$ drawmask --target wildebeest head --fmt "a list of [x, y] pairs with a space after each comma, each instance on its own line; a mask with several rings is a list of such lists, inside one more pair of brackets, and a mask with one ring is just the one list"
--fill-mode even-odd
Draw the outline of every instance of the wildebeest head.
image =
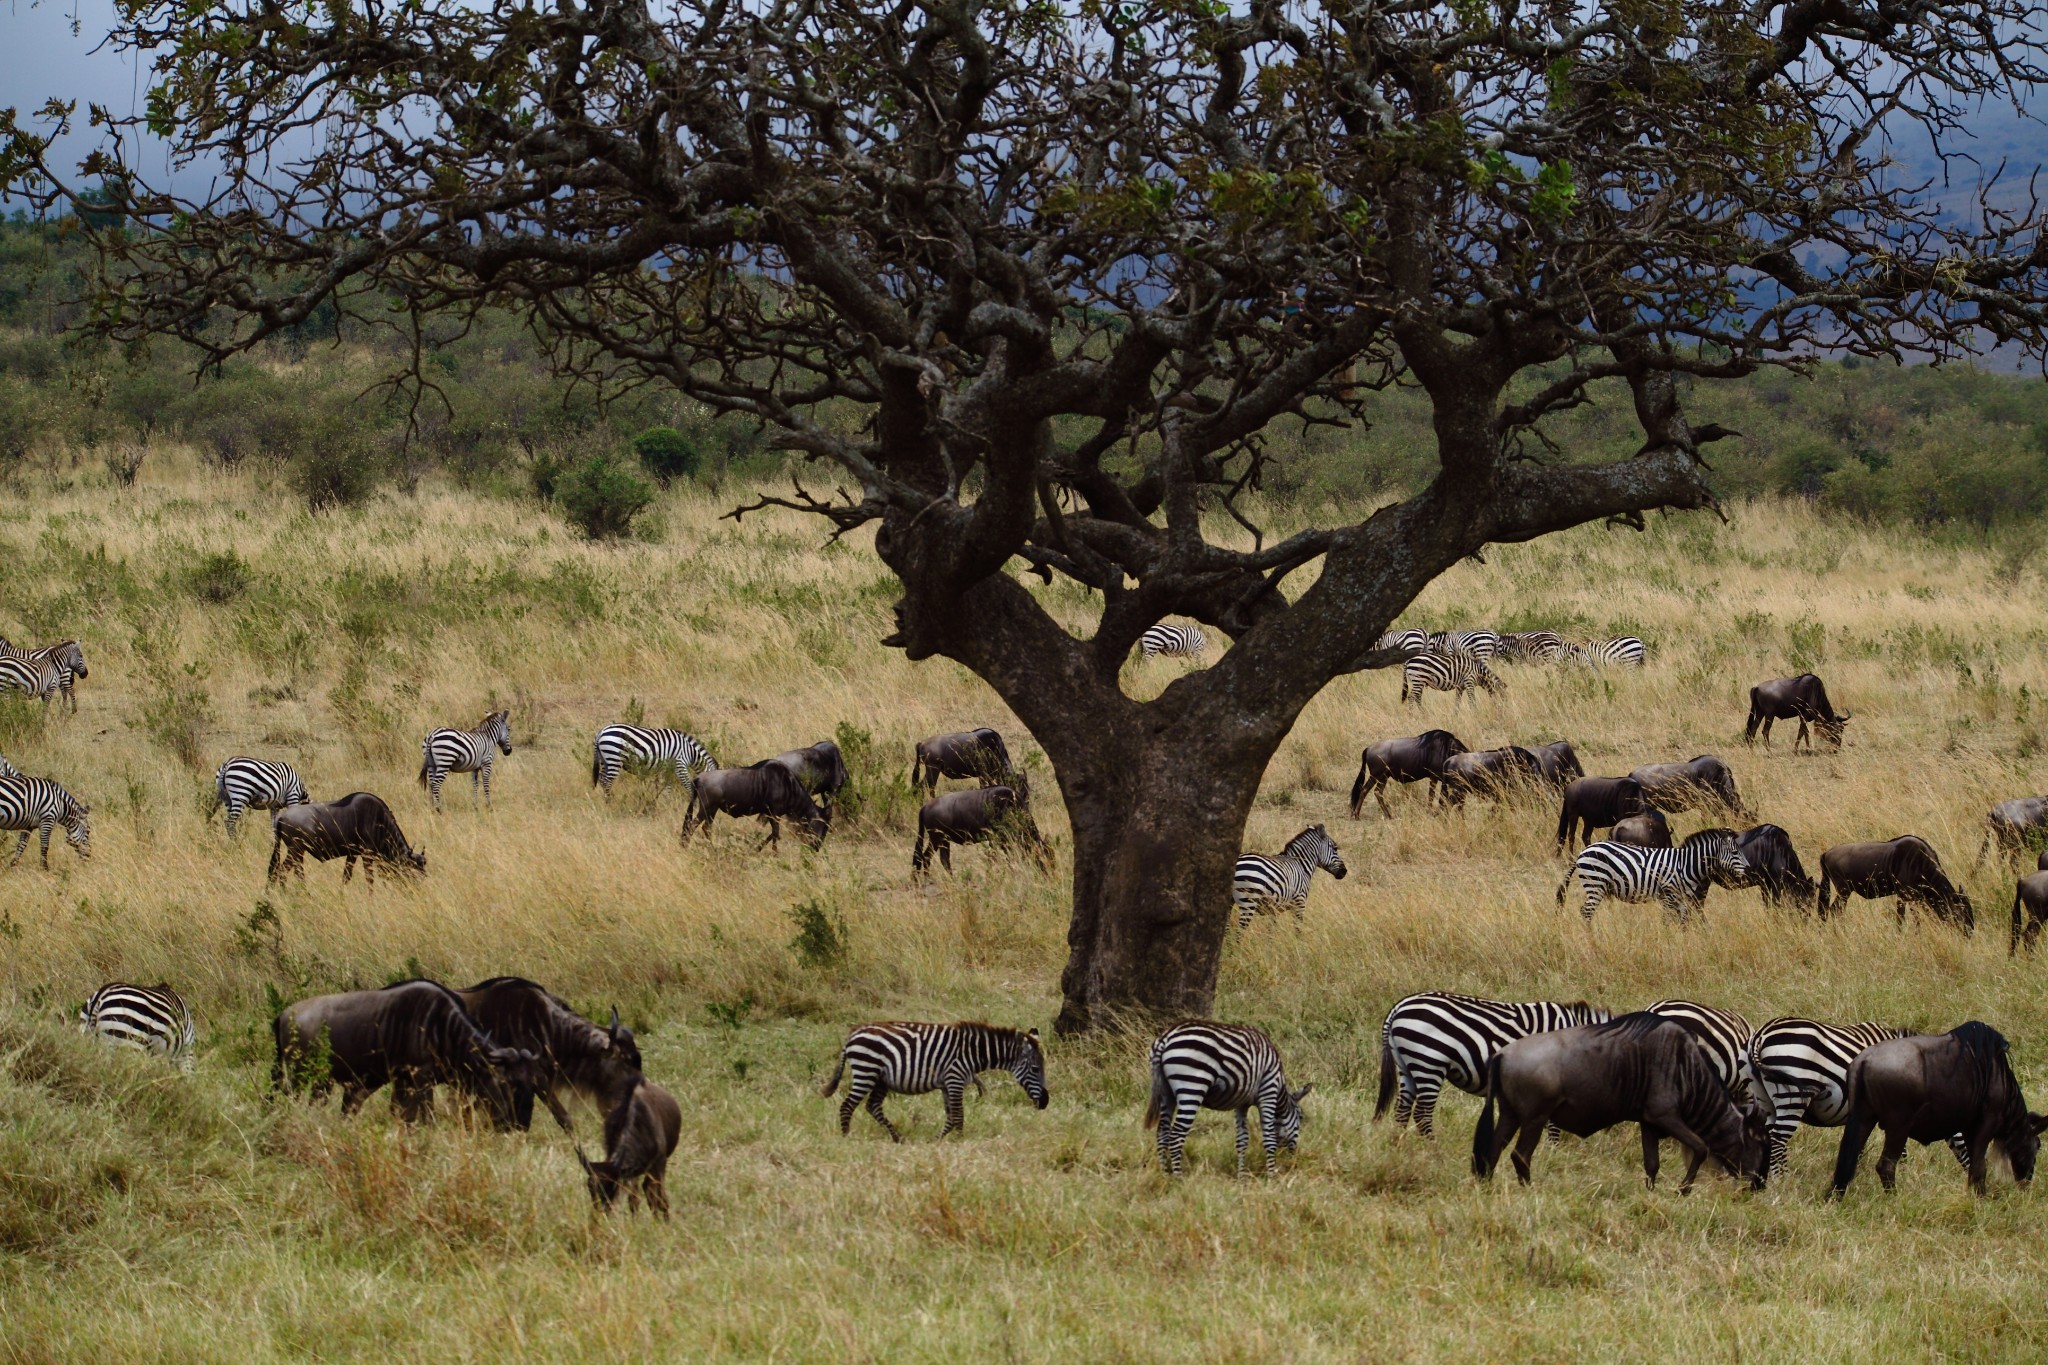
[[1300, 1102], [1313, 1090], [1313, 1082], [1291, 1092], [1283, 1086], [1281, 1098], [1278, 1107], [1278, 1119], [1276, 1141], [1279, 1148], [1292, 1152], [1297, 1149], [1303, 1118]]
[[496, 1046], [486, 1043], [483, 1056], [496, 1082], [485, 1092], [495, 1125], [500, 1130], [527, 1130], [530, 1126], [541, 1070], [539, 1060], [533, 1053], [522, 1048]]
[[610, 1023], [604, 1031], [608, 1041], [608, 1047], [617, 1061], [637, 1072], [643, 1070], [642, 1058], [633, 1031], [621, 1023], [618, 1010], [614, 1004], [611, 1010]]
[[395, 870], [409, 874], [424, 874], [427, 869], [427, 858], [425, 849], [422, 845], [418, 850], [408, 847], [404, 849], [399, 860], [393, 864]]
[[578, 1143], [576, 1150], [580, 1162], [586, 1174], [586, 1184], [591, 1197], [600, 1209], [608, 1212], [617, 1196], [621, 1182], [617, 1169], [609, 1160], [592, 1162]]
[[1771, 1111], [1760, 1099], [1751, 1096], [1736, 1104], [1742, 1119], [1740, 1168], [1730, 1173], [1739, 1177], [1747, 1175], [1753, 1189], [1761, 1189], [1765, 1186], [1769, 1148]]

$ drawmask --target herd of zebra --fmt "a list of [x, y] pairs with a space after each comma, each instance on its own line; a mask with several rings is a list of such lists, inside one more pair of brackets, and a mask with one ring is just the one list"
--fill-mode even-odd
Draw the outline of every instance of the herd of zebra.
[[1647, 660], [1646, 644], [1637, 636], [1623, 636], [1573, 641], [1551, 630], [1504, 633], [1481, 629], [1429, 632], [1416, 627], [1386, 632], [1378, 641], [1377, 650], [1403, 654], [1401, 701], [1419, 703], [1425, 690], [1452, 692], [1462, 702], [1474, 688], [1496, 693], [1506, 688], [1491, 666], [1497, 662], [1565, 663], [1596, 667], [1610, 665], [1641, 667]]

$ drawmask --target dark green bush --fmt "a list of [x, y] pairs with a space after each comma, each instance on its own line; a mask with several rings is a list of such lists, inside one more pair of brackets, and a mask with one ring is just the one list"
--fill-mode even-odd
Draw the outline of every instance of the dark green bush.
[[232, 550], [205, 555], [190, 572], [190, 589], [200, 600], [215, 604], [226, 604], [241, 596], [249, 587], [251, 580], [250, 566]]
[[342, 419], [322, 424], [312, 435], [306, 448], [297, 453], [290, 466], [290, 481], [312, 512], [359, 505], [373, 497], [388, 468], [384, 455], [363, 433], [348, 428]]
[[652, 488], [620, 457], [600, 452], [566, 472], [556, 483], [556, 496], [567, 518], [592, 540], [630, 536], [634, 520], [647, 508], [654, 496]]
[[703, 454], [700, 441], [672, 427], [658, 426], [648, 429], [633, 439], [633, 448], [642, 464], [665, 489], [676, 478], [694, 478], [702, 466]]

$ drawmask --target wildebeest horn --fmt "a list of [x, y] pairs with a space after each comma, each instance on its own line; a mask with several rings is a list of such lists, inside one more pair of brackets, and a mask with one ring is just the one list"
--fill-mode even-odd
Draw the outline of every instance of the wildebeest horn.
[[620, 1017], [615, 1003], [611, 1008], [611, 1016], [609, 1025], [607, 1030], [610, 1036], [615, 1039], [620, 1027]]

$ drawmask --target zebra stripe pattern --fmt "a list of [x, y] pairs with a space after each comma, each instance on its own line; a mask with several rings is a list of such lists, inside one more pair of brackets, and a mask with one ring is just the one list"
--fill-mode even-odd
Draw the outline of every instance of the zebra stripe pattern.
[[79, 802], [59, 784], [48, 779], [17, 776], [0, 778], [0, 831], [21, 831], [21, 837], [9, 866], [18, 864], [27, 848], [31, 832], [40, 832], [42, 865], [47, 870], [49, 845], [53, 828], [61, 824], [66, 831], [66, 839], [82, 858], [90, 858], [89, 807]]
[[1507, 1002], [1442, 992], [1427, 992], [1408, 996], [1392, 1007], [1383, 1023], [1380, 1088], [1374, 1118], [1383, 1117], [1391, 1099], [1397, 1126], [1412, 1122], [1423, 1138], [1433, 1137], [1433, 1114], [1445, 1081], [1470, 1094], [1483, 1095], [1488, 1064], [1502, 1048], [1522, 1037], [1568, 1027], [1608, 1022], [1609, 1010], [1582, 1002]]
[[1553, 662], [1566, 656], [1569, 647], [1560, 634], [1550, 631], [1533, 631], [1505, 634], [1500, 637], [1499, 659], [1511, 661]]
[[436, 813], [442, 811], [441, 791], [448, 774], [468, 772], [472, 777], [473, 804], [480, 784], [484, 804], [491, 804], [490, 784], [496, 750], [508, 756], [512, 753], [509, 711], [499, 710], [489, 714], [472, 730], [445, 728], [434, 730], [423, 742], [423, 760], [418, 781], [430, 790]]
[[1643, 666], [1646, 660], [1646, 646], [1639, 637], [1623, 636], [1571, 645], [1566, 647], [1566, 655], [1573, 661], [1593, 666], [1612, 664], [1637, 667]]
[[216, 770], [213, 810], [226, 809], [226, 830], [230, 836], [236, 835], [242, 814], [248, 809], [277, 810], [311, 801], [300, 775], [288, 764], [236, 755], [226, 761]]
[[1483, 660], [1466, 651], [1443, 652], [1432, 647], [1406, 661], [1402, 668], [1402, 701], [1420, 703], [1425, 689], [1454, 692], [1461, 702], [1475, 686], [1491, 693], [1503, 691], [1505, 686]]
[[115, 1044], [160, 1053], [187, 1072], [192, 1070], [195, 1032], [191, 1013], [179, 995], [166, 984], [146, 988], [116, 982], [105, 985], [91, 995], [79, 1014], [81, 1030]]
[[32, 700], [42, 700], [46, 705], [61, 687], [61, 673], [57, 666], [47, 660], [33, 659], [23, 655], [11, 653], [0, 653], [0, 692], [13, 691], [25, 692]]
[[[1770, 1110], [1768, 1176], [1775, 1180], [1787, 1172], [1789, 1140], [1802, 1122], [1815, 1127], [1842, 1127], [1848, 1119], [1850, 1107], [1845, 1089], [1849, 1067], [1865, 1050], [1878, 1043], [1909, 1035], [1909, 1031], [1866, 1022], [1839, 1027], [1800, 1017], [1781, 1017], [1770, 1021], [1752, 1035], [1748, 1048], [1748, 1065], [1759, 1096]], [[1968, 1165], [1968, 1145], [1959, 1133], [1948, 1138], [1948, 1145], [1959, 1164]]]
[[1209, 640], [1198, 626], [1178, 624], [1160, 624], [1147, 629], [1140, 636], [1141, 656], [1148, 659], [1160, 656], [1200, 657], [1209, 648]]
[[1444, 653], [1466, 652], [1483, 663], [1488, 663], [1500, 652], [1502, 637], [1494, 631], [1482, 629], [1437, 632], [1429, 634], [1426, 639], [1427, 648]]
[[656, 773], [665, 767], [670, 768], [688, 793], [701, 772], [719, 767], [703, 744], [692, 736], [674, 729], [615, 724], [602, 728], [595, 736], [592, 773], [593, 783], [602, 787], [608, 801], [622, 768]]
[[1644, 1011], [1672, 1019], [1693, 1035], [1724, 1084], [1739, 1103], [1757, 1092], [1749, 1063], [1749, 1047], [1753, 1034], [1751, 1027], [1741, 1014], [1681, 999], [1668, 999], [1654, 1002], [1644, 1007]]
[[20, 771], [7, 760], [4, 754], [0, 754], [0, 777], [10, 777], [21, 776]]
[[882, 1111], [888, 1093], [919, 1094], [942, 1090], [946, 1121], [939, 1137], [964, 1129], [963, 1099], [968, 1084], [985, 1095], [979, 1073], [996, 1069], [1009, 1070], [1037, 1108], [1044, 1109], [1049, 1101], [1042, 1050], [1036, 1028], [1025, 1031], [979, 1023], [881, 1022], [854, 1028], [843, 1045], [838, 1066], [821, 1093], [829, 1097], [849, 1072], [848, 1088], [839, 1110], [841, 1133], [848, 1134], [854, 1112], [863, 1105], [895, 1142], [902, 1137]]
[[1336, 845], [1320, 823], [1298, 833], [1275, 858], [1253, 852], [1241, 855], [1235, 864], [1232, 898], [1239, 928], [1247, 926], [1256, 914], [1292, 910], [1298, 923], [1302, 920], [1313, 874], [1320, 867], [1339, 880], [1348, 872]]
[[1683, 921], [1702, 908], [1709, 880], [1732, 884], [1748, 877], [1748, 865], [1736, 848], [1733, 830], [1709, 829], [1690, 835], [1680, 847], [1671, 849], [1647, 848], [1604, 841], [1583, 849], [1557, 890], [1556, 903], [1562, 908], [1567, 888], [1575, 875], [1581, 880], [1586, 896], [1581, 913], [1589, 924], [1601, 901], [1609, 895], [1628, 903], [1642, 903], [1654, 898]]
[[1169, 1177], [1184, 1174], [1184, 1145], [1199, 1108], [1236, 1110], [1237, 1175], [1244, 1176], [1249, 1143], [1248, 1112], [1258, 1108], [1267, 1175], [1275, 1173], [1277, 1151], [1296, 1149], [1302, 1121], [1300, 1102], [1313, 1086], [1290, 1091], [1278, 1050], [1268, 1035], [1259, 1028], [1190, 1019], [1169, 1027], [1150, 1049], [1151, 1096], [1145, 1118], [1146, 1127], [1157, 1125], [1161, 1167]]
[[[46, 666], [54, 675], [53, 688], [41, 694], [46, 703], [52, 695], [60, 693], [68, 703], [70, 711], [75, 714], [77, 709], [74, 679], [90, 676], [81, 649], [77, 640], [66, 640], [53, 645], [31, 650], [23, 650], [12, 645], [4, 636], [0, 636], [0, 658], [11, 658], [33, 666]], [[0, 672], [0, 690], [5, 690], [9, 684], [4, 681], [5, 674]]]
[[1388, 631], [1379, 638], [1376, 649], [1399, 649], [1410, 654], [1419, 653], [1428, 647], [1430, 637], [1427, 632], [1419, 629], [1407, 629], [1395, 631]]

